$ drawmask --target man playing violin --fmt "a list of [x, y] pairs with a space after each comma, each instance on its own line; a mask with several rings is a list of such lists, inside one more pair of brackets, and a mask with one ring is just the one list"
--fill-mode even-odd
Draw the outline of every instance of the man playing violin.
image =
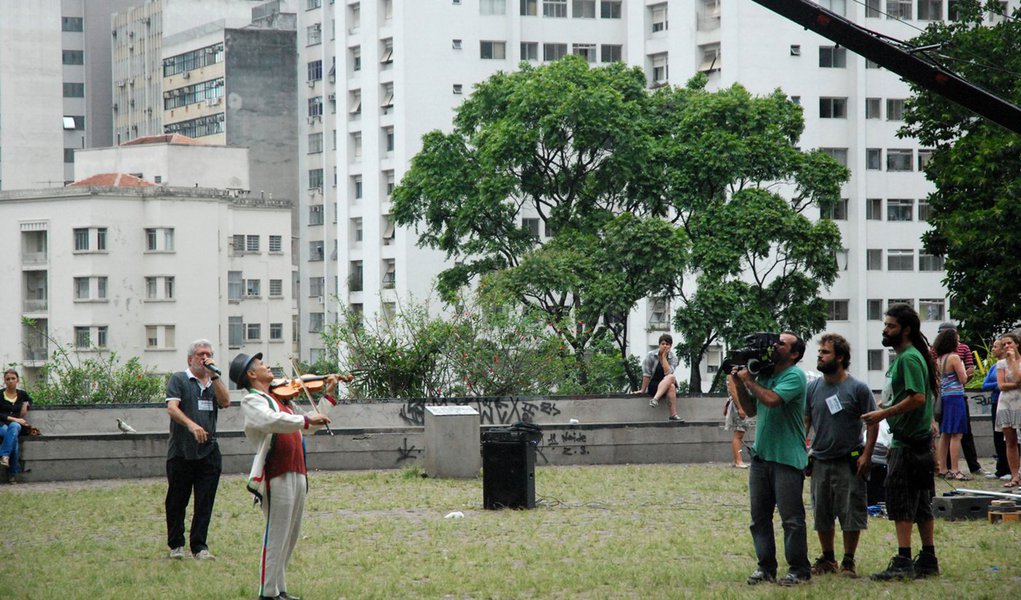
[[194, 511], [189, 538], [190, 550], [196, 559], [205, 560], [214, 558], [208, 551], [207, 536], [222, 467], [222, 458], [216, 439], [217, 410], [229, 407], [230, 397], [213, 360], [213, 348], [210, 340], [200, 339], [190, 344], [187, 356], [188, 369], [170, 376], [166, 389], [166, 406], [171, 420], [167, 460], [168, 489], [165, 502], [168, 541], [171, 559], [182, 559], [185, 555], [184, 518], [190, 498], [194, 492]]
[[272, 393], [274, 376], [269, 366], [263, 362], [261, 353], [250, 356], [241, 352], [231, 361], [230, 376], [238, 387], [249, 391], [242, 401], [246, 439], [257, 449], [247, 484], [248, 490], [254, 494], [266, 518], [260, 569], [260, 600], [272, 599], [285, 600], [292, 598], [287, 592], [285, 570], [299, 536], [307, 488], [307, 470], [304, 436], [311, 435], [330, 422], [325, 413], [336, 404], [332, 392], [339, 378], [335, 375], [326, 376], [325, 392], [314, 413], [306, 414], [291, 402]]

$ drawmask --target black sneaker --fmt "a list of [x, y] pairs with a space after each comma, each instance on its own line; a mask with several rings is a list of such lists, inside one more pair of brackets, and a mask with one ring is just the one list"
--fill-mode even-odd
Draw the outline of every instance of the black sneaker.
[[669, 421], [678, 422], [684, 422], [684, 419], [682, 418], [678, 415], [673, 415], [668, 418]]
[[770, 583], [775, 582], [775, 575], [764, 571], [760, 569], [756, 569], [747, 579], [747, 585], [757, 585], [763, 583]]
[[812, 575], [799, 575], [793, 572], [789, 572], [783, 577], [776, 581], [778, 585], [786, 587], [792, 587], [810, 581]]
[[855, 562], [853, 559], [844, 558], [841, 562], [840, 567], [839, 574], [846, 577], [853, 578], [857, 578], [858, 576], [856, 571], [856, 567]]
[[836, 573], [838, 568], [836, 561], [828, 559], [824, 556], [820, 556], [815, 561], [811, 568], [811, 573], [814, 575], [818, 575]]
[[933, 576], [938, 576], [940, 572], [938, 560], [935, 554], [923, 551], [918, 554], [913, 563], [914, 573], [915, 579]]
[[870, 579], [878, 581], [885, 581], [905, 579], [915, 579], [915, 573], [914, 564], [910, 558], [896, 555], [891, 560], [886, 570], [872, 575]]

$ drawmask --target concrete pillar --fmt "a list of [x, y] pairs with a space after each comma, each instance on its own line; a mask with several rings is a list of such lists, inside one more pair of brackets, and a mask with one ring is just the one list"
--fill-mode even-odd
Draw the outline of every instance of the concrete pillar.
[[482, 464], [480, 449], [480, 415], [475, 408], [468, 406], [427, 406], [424, 415], [424, 472], [430, 477], [469, 478], [478, 477]]

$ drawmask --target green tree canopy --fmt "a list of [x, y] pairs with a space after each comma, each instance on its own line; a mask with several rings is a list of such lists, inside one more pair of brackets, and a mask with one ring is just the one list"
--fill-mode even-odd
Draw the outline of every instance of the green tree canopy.
[[[1021, 297], [1016, 288], [1021, 276], [1021, 239], [1014, 233], [1017, 209], [1021, 204], [1021, 135], [1009, 131], [936, 94], [913, 86], [913, 95], [907, 106], [902, 135], [917, 137], [922, 145], [935, 149], [924, 171], [937, 189], [929, 196], [931, 229], [923, 238], [927, 252], [945, 257], [946, 279], [953, 317], [959, 321], [965, 336], [974, 341], [984, 340], [1021, 324]], [[984, 11], [1001, 10], [997, 1], [986, 5], [975, 0], [962, 0], [957, 3], [958, 20], [931, 24], [928, 29], [911, 43], [918, 45], [940, 44], [938, 60], [963, 77], [1016, 104], [1021, 105], [1021, 11], [991, 26], [982, 22]]]

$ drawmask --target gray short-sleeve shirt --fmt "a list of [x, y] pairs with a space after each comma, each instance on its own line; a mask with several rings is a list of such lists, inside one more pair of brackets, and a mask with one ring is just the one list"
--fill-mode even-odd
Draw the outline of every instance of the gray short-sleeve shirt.
[[206, 457], [216, 448], [216, 428], [218, 408], [211, 380], [205, 389], [189, 370], [173, 373], [167, 385], [166, 396], [168, 401], [176, 399], [180, 400], [180, 409], [187, 417], [205, 429], [209, 434], [207, 443], [199, 444], [185, 426], [179, 424], [171, 419], [170, 424], [170, 434], [167, 457], [194, 460]]
[[807, 391], [807, 407], [814, 433], [811, 444], [813, 457], [828, 460], [850, 457], [851, 452], [863, 446], [862, 435], [864, 425], [861, 417], [864, 413], [876, 410], [876, 404], [872, 393], [866, 384], [848, 375], [845, 380], [834, 385], [828, 384], [823, 377], [809, 383]]

